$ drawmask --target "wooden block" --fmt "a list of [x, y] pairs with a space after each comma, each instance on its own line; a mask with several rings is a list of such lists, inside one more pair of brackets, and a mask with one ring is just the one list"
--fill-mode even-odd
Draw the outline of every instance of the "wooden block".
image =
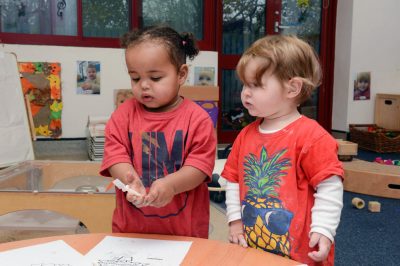
[[352, 204], [355, 208], [360, 209], [364, 208], [365, 206], [365, 201], [360, 198], [356, 197], [355, 196], [352, 200]]
[[344, 188], [346, 191], [390, 198], [400, 199], [400, 170], [398, 165], [387, 165], [355, 159], [350, 162], [343, 162], [344, 174]]
[[357, 155], [358, 149], [358, 144], [353, 142], [337, 139], [338, 147], [338, 155]]
[[374, 119], [376, 124], [379, 126], [389, 130], [400, 130], [400, 94], [376, 94]]
[[338, 155], [338, 159], [341, 161], [352, 161], [353, 157], [353, 155]]
[[368, 210], [371, 212], [380, 212], [381, 208], [381, 206], [380, 202], [376, 201], [369, 201], [368, 204]]

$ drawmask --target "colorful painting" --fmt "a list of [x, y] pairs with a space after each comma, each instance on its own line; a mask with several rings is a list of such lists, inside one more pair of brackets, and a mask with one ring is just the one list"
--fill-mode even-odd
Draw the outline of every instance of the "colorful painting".
[[216, 128], [217, 124], [218, 116], [218, 103], [215, 101], [195, 101], [195, 103], [196, 103], [204, 109], [210, 116], [213, 122], [214, 127]]
[[29, 100], [36, 136], [59, 138], [62, 132], [61, 125], [61, 114], [63, 106], [61, 95], [61, 82], [60, 77], [61, 67], [59, 63], [37, 62], [19, 62], [18, 65], [23, 93]]

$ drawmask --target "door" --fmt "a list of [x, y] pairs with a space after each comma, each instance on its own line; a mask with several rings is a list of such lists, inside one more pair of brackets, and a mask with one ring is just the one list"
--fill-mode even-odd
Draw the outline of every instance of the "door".
[[335, 23], [337, 0], [222, 0], [217, 2], [217, 32], [216, 43], [219, 56], [220, 111], [220, 122], [218, 128], [219, 143], [232, 143], [240, 130], [255, 119], [249, 116], [246, 110], [241, 104], [240, 95], [242, 86], [236, 77], [235, 68], [240, 56], [251, 43], [265, 35], [276, 34], [287, 34], [296, 35], [310, 43], [319, 54], [324, 74], [323, 84], [315, 91], [310, 100], [299, 107], [301, 113], [316, 120], [327, 130], [331, 130], [332, 97], [333, 79], [334, 41]]

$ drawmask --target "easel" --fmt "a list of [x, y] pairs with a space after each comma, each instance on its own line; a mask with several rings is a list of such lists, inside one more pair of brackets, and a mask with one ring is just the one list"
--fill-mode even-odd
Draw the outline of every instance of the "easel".
[[32, 140], [35, 141], [36, 141], [36, 133], [34, 124], [33, 119], [32, 112], [30, 104], [29, 96], [27, 95], [25, 95], [25, 104], [27, 112], [27, 115], [29, 123], [31, 135]]
[[22, 161], [34, 159], [34, 156], [30, 130], [25, 108], [25, 101], [22, 90], [17, 63], [16, 55], [12, 53], [0, 51], [0, 79], [0, 91], [1, 95], [0, 104], [0, 112], [7, 115], [0, 116], [0, 145], [3, 149], [0, 155], [0, 168], [12, 165]]

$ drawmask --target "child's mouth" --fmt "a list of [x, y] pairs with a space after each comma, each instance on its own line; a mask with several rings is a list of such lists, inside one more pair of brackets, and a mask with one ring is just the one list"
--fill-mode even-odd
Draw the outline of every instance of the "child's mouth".
[[143, 95], [142, 98], [144, 102], [148, 102], [152, 100], [154, 98], [148, 95]]

